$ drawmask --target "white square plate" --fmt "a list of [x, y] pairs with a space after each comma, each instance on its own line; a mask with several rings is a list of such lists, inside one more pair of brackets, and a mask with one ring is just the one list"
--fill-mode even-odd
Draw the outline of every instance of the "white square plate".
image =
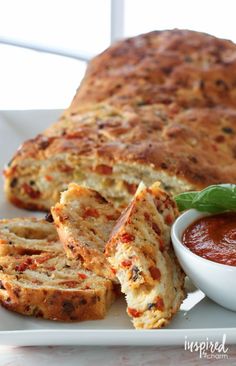
[[[183, 345], [186, 337], [190, 340], [199, 341], [208, 339], [212, 341], [222, 341], [223, 334], [226, 334], [226, 343], [236, 343], [236, 314], [217, 305], [209, 300], [200, 290], [189, 293], [180, 310], [168, 327], [158, 330], [134, 330], [125, 310], [125, 303], [122, 299], [115, 303], [104, 320], [75, 323], [59, 323], [19, 315], [0, 308], [0, 345], [6, 345], [114, 345]], [[25, 139], [33, 137], [58, 118], [60, 111], [0, 111], [0, 170], [12, 157], [17, 148]], [[6, 201], [3, 191], [3, 183], [1, 179], [0, 186], [0, 218], [5, 218], [21, 216], [32, 216], [32, 212], [17, 209]], [[38, 217], [43, 215], [39, 213], [34, 214]]]

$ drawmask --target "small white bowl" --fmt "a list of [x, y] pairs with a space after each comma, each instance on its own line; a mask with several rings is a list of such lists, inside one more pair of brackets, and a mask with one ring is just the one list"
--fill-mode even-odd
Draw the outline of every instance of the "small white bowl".
[[236, 282], [236, 266], [231, 266], [218, 263], [203, 258], [195, 254], [182, 243], [182, 237], [185, 230], [188, 226], [201, 217], [209, 216], [210, 214], [199, 212], [197, 210], [191, 209], [182, 214], [175, 222], [172, 227], [171, 236], [175, 252], [180, 264], [185, 272], [195, 285], [197, 287], [201, 290], [210, 298], [217, 303], [226, 308], [231, 310], [236, 311], [236, 292], [235, 288]]

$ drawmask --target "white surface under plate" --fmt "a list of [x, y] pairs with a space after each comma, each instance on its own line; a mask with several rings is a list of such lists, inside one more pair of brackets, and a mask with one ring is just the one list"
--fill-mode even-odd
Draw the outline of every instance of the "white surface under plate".
[[[180, 310], [168, 327], [158, 330], [134, 330], [125, 310], [125, 303], [122, 299], [115, 303], [104, 320], [75, 323], [58, 323], [19, 315], [0, 308], [0, 345], [6, 345], [151, 345], [184, 345], [185, 336], [190, 340], [212, 340], [222, 341], [222, 336], [226, 333], [226, 340], [228, 344], [236, 343], [236, 314], [219, 306], [204, 296], [202, 292], [197, 290], [189, 293]], [[2, 170], [4, 165], [9, 161], [17, 148], [25, 139], [33, 137], [51, 123], [56, 120], [61, 111], [1, 111], [0, 116], [0, 165]], [[17, 209], [7, 202], [3, 193], [2, 181], [1, 179], [0, 194], [0, 218], [23, 216], [32, 216], [32, 212]], [[41, 216], [38, 212], [34, 215]]]

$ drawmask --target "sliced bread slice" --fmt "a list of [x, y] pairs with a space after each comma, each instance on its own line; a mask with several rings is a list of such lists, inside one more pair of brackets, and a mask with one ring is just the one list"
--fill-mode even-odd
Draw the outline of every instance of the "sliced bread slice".
[[48, 252], [59, 253], [63, 251], [63, 247], [59, 240], [59, 238], [55, 226], [43, 219], [29, 218], [15, 218], [13, 219], [6, 219], [0, 220], [0, 256], [6, 255], [19, 254], [38, 254], [42, 252]]
[[79, 266], [77, 262], [71, 263], [63, 254], [41, 253], [43, 254], [28, 256], [5, 256], [0, 258], [0, 282], [1, 286], [0, 297], [1, 304], [6, 308], [21, 314], [34, 316], [52, 320], [63, 321], [76, 321], [100, 319], [104, 318], [110, 306], [114, 299], [114, 295], [112, 282], [96, 275]]
[[51, 210], [58, 232], [61, 241], [64, 245], [66, 253], [69, 258], [80, 258], [87, 269], [91, 270], [97, 274], [115, 281], [115, 276], [111, 269], [110, 265], [104, 255], [105, 245], [114, 226], [117, 219], [119, 218], [120, 212], [115, 209], [114, 206], [105, 199], [97, 192], [89, 188], [84, 187], [71, 183], [66, 191], [61, 194], [60, 202], [55, 205]]
[[114, 228], [109, 241], [106, 247], [106, 254], [109, 261], [116, 272], [117, 277], [121, 284], [121, 291], [125, 293], [128, 306], [127, 310], [128, 314], [132, 319], [135, 328], [159, 328], [169, 323], [174, 314], [177, 312], [184, 297], [184, 275], [176, 259], [170, 240], [170, 227], [178, 213], [175, 203], [168, 194], [159, 188], [159, 183], [156, 183], [148, 188], [141, 184], [134, 198], [122, 215]]

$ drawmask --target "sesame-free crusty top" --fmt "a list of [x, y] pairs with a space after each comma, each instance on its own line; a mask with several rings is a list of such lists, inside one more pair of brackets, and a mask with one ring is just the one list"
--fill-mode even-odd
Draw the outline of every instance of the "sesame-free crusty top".
[[122, 105], [126, 104], [133, 105], [162, 103], [166, 105], [174, 103], [187, 107], [210, 107], [221, 104], [236, 107], [236, 46], [232, 42], [224, 40], [202, 33], [178, 29], [167, 31], [156, 31], [123, 40], [117, 43], [91, 61], [82, 84], [75, 97], [70, 109], [74, 111], [83, 103], [91, 103], [105, 101], [117, 105]]
[[161, 181], [166, 189], [173, 193], [205, 187], [210, 184], [225, 182], [236, 183], [236, 45], [231, 42], [200, 33], [184, 30], [153, 32], [118, 42], [89, 63], [86, 75], [71, 104], [57, 123], [35, 138], [26, 142], [16, 154], [5, 172], [6, 182], [5, 187], [9, 199], [18, 206], [34, 209], [48, 210], [59, 198], [59, 193], [72, 181], [81, 185], [86, 184], [119, 204], [127, 204], [141, 179], [148, 186], [157, 180]]

